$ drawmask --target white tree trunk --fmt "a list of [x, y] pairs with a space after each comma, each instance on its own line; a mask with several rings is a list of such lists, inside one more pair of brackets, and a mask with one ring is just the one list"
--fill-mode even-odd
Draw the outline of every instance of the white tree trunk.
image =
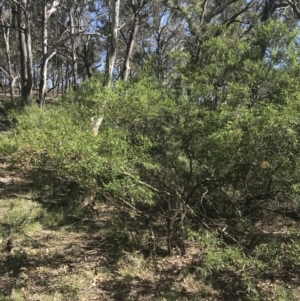
[[69, 12], [70, 28], [71, 36], [72, 54], [72, 71], [73, 89], [76, 90], [77, 88], [77, 72], [78, 68], [77, 63], [77, 56], [76, 51], [75, 36], [74, 38], [75, 32], [75, 26], [74, 17], [72, 13], [72, 9], [71, 8]]
[[49, 10], [47, 7], [48, 0], [44, 0], [43, 3], [42, 27], [42, 58], [40, 75], [39, 94], [39, 103], [41, 107], [44, 107], [45, 103], [45, 98], [47, 91], [47, 73], [48, 63], [50, 59], [57, 52], [53, 51], [49, 53], [48, 50], [48, 19], [51, 15], [53, 13], [56, 11], [56, 7], [59, 3], [55, 0]]
[[113, 70], [116, 58], [117, 42], [119, 26], [119, 16], [120, 4], [120, 0], [111, 0], [111, 28], [110, 43], [108, 51], [107, 65], [106, 68], [109, 82], [112, 77]]
[[129, 76], [130, 72], [130, 60], [132, 56], [133, 49], [135, 41], [139, 26], [139, 16], [135, 16], [134, 21], [134, 23], [131, 31], [129, 40], [127, 45], [126, 52], [123, 69], [122, 72], [122, 78], [123, 80], [127, 80]]
[[[14, 87], [15, 77], [13, 76], [12, 69], [11, 59], [10, 52], [10, 46], [9, 41], [10, 29], [9, 27], [5, 28], [3, 25], [3, 36], [5, 44], [5, 52], [7, 63], [7, 70], [4, 71], [9, 79], [9, 83], [11, 100], [13, 101], [14, 95]], [[4, 25], [3, 19], [1, 19], [1, 24]]]

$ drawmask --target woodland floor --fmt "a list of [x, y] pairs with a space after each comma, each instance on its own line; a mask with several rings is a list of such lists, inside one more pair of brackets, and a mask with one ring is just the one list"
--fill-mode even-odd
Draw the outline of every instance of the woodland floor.
[[[146, 256], [141, 251], [122, 247], [129, 244], [121, 237], [117, 222], [122, 216], [122, 212], [109, 204], [101, 204], [90, 214], [84, 215], [64, 206], [56, 199], [44, 198], [45, 192], [30, 179], [11, 169], [0, 153], [0, 301], [10, 300], [47, 301], [136, 300], [180, 300], [235, 301], [250, 300], [244, 287], [240, 286], [239, 277], [228, 272], [217, 273], [208, 281], [204, 281], [199, 269], [205, 252], [200, 242], [187, 242], [186, 253], [182, 256], [174, 251], [174, 256]], [[255, 286], [262, 297], [254, 300], [300, 301], [300, 265], [292, 267], [287, 265], [278, 273], [266, 272], [257, 282]], [[277, 224], [273, 224], [267, 231], [285, 235], [280, 229], [286, 228], [284, 224], [291, 224], [289, 220], [282, 220]], [[6, 246], [10, 237], [14, 242], [11, 250]], [[285, 236], [286, 239], [298, 240], [300, 246], [299, 234], [292, 238]], [[299, 232], [299, 224], [293, 223], [293, 229]]]
[[[227, 301], [250, 300], [239, 293], [239, 279], [229, 273], [218, 274], [214, 280], [204, 283], [197, 271], [203, 252], [201, 244], [188, 242], [186, 255], [146, 257], [139, 251], [127, 251], [120, 246], [117, 230], [114, 234], [114, 220], [118, 220], [120, 213], [111, 206], [103, 204], [98, 207], [92, 218], [82, 216], [76, 220], [75, 215], [59, 208], [53, 208], [53, 203], [42, 201], [32, 182], [14, 172], [2, 160], [0, 167], [0, 300], [56, 301], [129, 300], [196, 300]], [[286, 267], [279, 275], [265, 275], [260, 281], [258, 285], [265, 298], [257, 300], [300, 300], [300, 274], [299, 268]], [[293, 290], [292, 298], [287, 297], [285, 292], [279, 299], [278, 290], [282, 287]], [[6, 245], [10, 236], [13, 240], [13, 249], [9, 252]], [[60, 209], [64, 213], [60, 217]], [[67, 215], [72, 215], [71, 220]]]
[[[0, 239], [2, 251], [0, 255], [0, 299], [9, 300], [28, 300], [32, 301], [43, 300], [81, 300], [201, 300], [222, 300], [222, 288], [215, 289], [199, 282], [198, 277], [187, 271], [193, 266], [193, 262], [199, 253], [199, 246], [189, 244], [186, 255], [169, 257], [146, 258], [139, 252], [127, 252], [114, 244], [113, 232], [107, 230], [111, 229], [114, 219], [119, 213], [114, 211], [113, 207], [104, 204], [97, 208], [98, 212], [91, 220], [82, 218], [72, 224], [64, 225], [56, 225], [43, 215], [48, 206], [37, 201], [37, 195], [32, 184], [9, 169], [8, 165], [2, 162], [0, 168]], [[12, 237], [14, 246], [10, 254], [6, 246], [8, 238]], [[197, 297], [193, 298], [194, 293]]]

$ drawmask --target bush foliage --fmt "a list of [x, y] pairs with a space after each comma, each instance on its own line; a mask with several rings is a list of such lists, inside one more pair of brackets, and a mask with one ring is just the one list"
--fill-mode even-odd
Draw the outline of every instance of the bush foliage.
[[[241, 41], [237, 38], [230, 41], [223, 35], [207, 39], [203, 46], [202, 60], [192, 66], [186, 61], [184, 53], [170, 53], [176, 63], [174, 74], [167, 82], [159, 82], [146, 72], [127, 82], [117, 81], [108, 86], [104, 86], [101, 79], [96, 78], [82, 84], [77, 93], [69, 92], [58, 106], [42, 110], [37, 107], [31, 107], [14, 114], [18, 121], [18, 128], [1, 142], [1, 151], [10, 154], [14, 164], [26, 172], [36, 171], [75, 183], [86, 194], [100, 200], [109, 200], [121, 207], [126, 206], [132, 213], [144, 216], [147, 223], [152, 223], [159, 218], [164, 219], [169, 253], [178, 244], [184, 253], [184, 242], [188, 235], [187, 229], [197, 230], [201, 222], [223, 219], [249, 227], [252, 218], [263, 219], [269, 212], [286, 215], [296, 212], [299, 206], [300, 176], [300, 138], [299, 50], [295, 32], [290, 32], [284, 25], [269, 23], [260, 26], [252, 39]], [[236, 249], [227, 248], [208, 253], [212, 256], [206, 258], [205, 265], [215, 270], [233, 268], [236, 264], [231, 260], [242, 260], [242, 252], [239, 245]], [[269, 43], [268, 54], [265, 59], [258, 59], [255, 48], [261, 39], [267, 39]], [[104, 118], [97, 136], [93, 135], [90, 128], [90, 118], [94, 116]], [[232, 243], [237, 240], [226, 237]], [[238, 268], [244, 267], [245, 261]]]

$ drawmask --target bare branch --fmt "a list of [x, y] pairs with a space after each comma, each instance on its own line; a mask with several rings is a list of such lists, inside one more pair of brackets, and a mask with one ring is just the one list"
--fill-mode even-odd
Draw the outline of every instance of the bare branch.
[[287, 0], [287, 1], [290, 5], [295, 13], [296, 13], [297, 17], [300, 17], [300, 8], [297, 7], [297, 4], [295, 0]]
[[137, 181], [138, 184], [145, 186], [151, 190], [158, 193], [163, 193], [169, 195], [170, 195], [170, 193], [165, 191], [161, 191], [150, 185], [144, 182], [137, 179], [132, 175], [126, 172], [123, 172], [124, 175], [128, 176], [133, 179]]
[[10, 77], [6, 69], [5, 68], [0, 66], [0, 68], [5, 74], [9, 79]]

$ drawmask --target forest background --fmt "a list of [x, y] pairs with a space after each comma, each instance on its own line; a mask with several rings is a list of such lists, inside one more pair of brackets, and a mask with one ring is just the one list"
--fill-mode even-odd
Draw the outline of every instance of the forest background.
[[[1, 193], [2, 202], [1, 237], [8, 254], [0, 267], [4, 293], [3, 300], [34, 300], [36, 291], [51, 300], [172, 300], [300, 300], [299, 281], [300, 242], [299, 238], [300, 162], [300, 58], [299, 35], [300, 4], [293, 0], [187, 0], [61, 1], [1, 0], [0, 5], [0, 39], [1, 121], [0, 152], [4, 176], [12, 172], [29, 182], [26, 197], [12, 198], [4, 184]], [[46, 257], [53, 260], [52, 253], [32, 255], [29, 250], [33, 241], [39, 243], [39, 251], [43, 250], [38, 235], [50, 229], [64, 233], [77, 233], [84, 233], [86, 245], [96, 234], [99, 244], [89, 244], [88, 250], [78, 248], [71, 258], [85, 258], [87, 252], [96, 252], [92, 268], [76, 264], [52, 280], [57, 287], [52, 291], [43, 284], [24, 287], [24, 272], [28, 281], [33, 281], [33, 266], [42, 267]], [[81, 281], [72, 279], [91, 269], [95, 272], [86, 276], [94, 285], [78, 286]], [[110, 257], [109, 265], [102, 257]]]

